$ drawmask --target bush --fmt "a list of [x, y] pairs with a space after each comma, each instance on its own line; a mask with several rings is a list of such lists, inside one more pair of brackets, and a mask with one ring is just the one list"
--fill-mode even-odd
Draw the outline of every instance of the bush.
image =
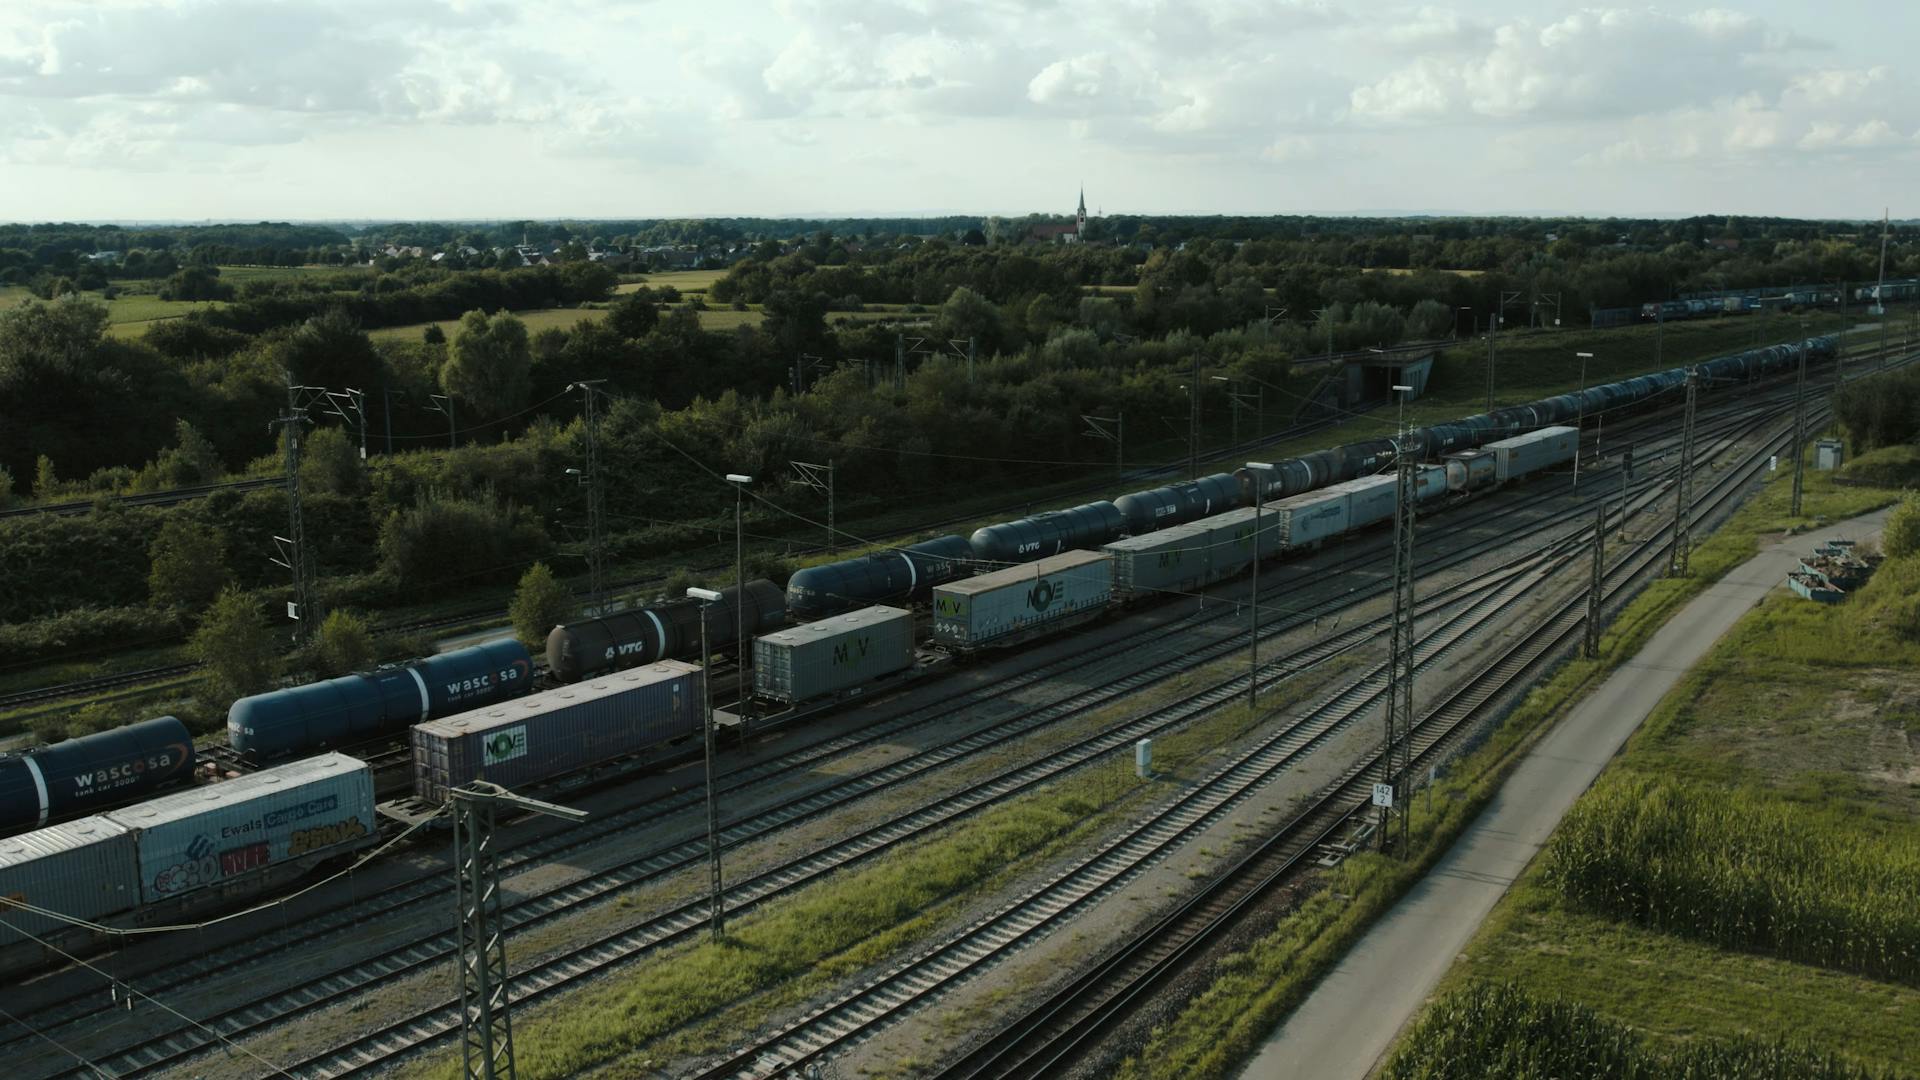
[[324, 679], [347, 674], [371, 667], [376, 656], [371, 627], [363, 616], [344, 610], [335, 610], [328, 613], [322, 622], [309, 651], [308, 662], [316, 677]]
[[544, 562], [536, 562], [522, 576], [509, 610], [510, 619], [522, 644], [536, 653], [544, 649], [548, 634], [553, 627], [566, 619], [574, 607], [573, 597], [555, 577]]
[[1655, 1050], [1626, 1027], [1576, 1003], [1537, 998], [1511, 984], [1476, 983], [1433, 1002], [1409, 1032], [1380, 1074], [1387, 1080], [1484, 1080], [1488, 1078], [1555, 1078], [1559, 1080], [1684, 1080], [1706, 1077], [1743, 1077], [1763, 1080], [1869, 1080], [1881, 1074], [1820, 1051], [1782, 1041], [1769, 1043], [1751, 1039], [1691, 1041], [1668, 1054]]
[[168, 517], [149, 550], [151, 568], [148, 578], [148, 595], [151, 603], [195, 611], [203, 609], [231, 582], [232, 574], [228, 566], [228, 539], [223, 531], [182, 515]]
[[111, 608], [79, 607], [54, 616], [21, 622], [0, 623], [0, 653], [13, 662], [70, 658], [109, 648], [119, 648], [177, 638], [186, 629], [183, 613], [138, 606]]
[[217, 709], [236, 700], [266, 690], [273, 680], [277, 666], [277, 652], [258, 602], [240, 590], [228, 586], [206, 612], [190, 643], [191, 653], [206, 666], [206, 698]]
[[1889, 558], [1897, 558], [1911, 555], [1920, 550], [1920, 496], [1908, 493], [1888, 517], [1882, 532], [1882, 549]]
[[436, 499], [424, 497], [411, 508], [390, 514], [380, 531], [379, 548], [383, 567], [405, 591], [446, 584], [469, 584], [508, 580], [522, 567], [547, 555], [551, 545], [545, 532], [531, 515], [488, 497], [473, 499]]

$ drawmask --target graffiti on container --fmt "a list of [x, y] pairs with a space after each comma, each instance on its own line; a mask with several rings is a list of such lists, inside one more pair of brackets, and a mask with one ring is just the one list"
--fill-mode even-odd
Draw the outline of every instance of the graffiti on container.
[[330, 794], [316, 799], [306, 800], [265, 813], [259, 822], [222, 830], [224, 835], [230, 835], [236, 832], [250, 831], [255, 828], [274, 828], [296, 822], [309, 817], [330, 813], [339, 807], [339, 796]]
[[220, 853], [219, 859], [222, 876], [232, 877], [266, 865], [270, 862], [269, 846], [265, 843], [261, 842], [230, 849]]
[[182, 892], [218, 881], [221, 876], [221, 862], [215, 853], [215, 842], [204, 834], [199, 834], [187, 847], [182, 860], [157, 872], [153, 880], [154, 892], [164, 895]]
[[296, 831], [290, 836], [288, 856], [292, 858], [365, 838], [369, 833], [369, 828], [355, 815], [343, 821], [308, 829]]
[[832, 663], [837, 666], [852, 663], [865, 658], [870, 650], [870, 638], [863, 637], [853, 641], [844, 641], [834, 646]]

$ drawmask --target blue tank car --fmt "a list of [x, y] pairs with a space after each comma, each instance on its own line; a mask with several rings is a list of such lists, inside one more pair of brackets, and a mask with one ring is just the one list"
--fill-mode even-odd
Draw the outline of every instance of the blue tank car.
[[789, 577], [786, 594], [786, 611], [799, 620], [815, 620], [855, 608], [904, 600], [925, 602], [935, 587], [971, 574], [972, 547], [964, 537], [948, 535], [898, 549], [801, 569]]
[[531, 656], [518, 641], [503, 639], [406, 664], [252, 696], [233, 703], [228, 714], [228, 742], [237, 751], [258, 760], [272, 760], [343, 745], [395, 732], [417, 723], [473, 709], [523, 695], [532, 687]]
[[68, 740], [22, 754], [0, 756], [0, 832], [42, 827], [52, 822], [86, 815], [121, 804], [190, 775], [195, 759], [191, 735], [183, 723], [172, 716], [165, 716]]

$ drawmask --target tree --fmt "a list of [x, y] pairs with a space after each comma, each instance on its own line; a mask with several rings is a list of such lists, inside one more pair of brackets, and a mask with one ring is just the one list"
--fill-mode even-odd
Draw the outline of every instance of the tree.
[[936, 330], [937, 337], [955, 340], [975, 339], [978, 354], [985, 355], [999, 351], [1003, 343], [1004, 324], [1000, 310], [996, 305], [971, 288], [960, 286], [954, 289], [940, 309]]
[[659, 323], [659, 310], [651, 290], [644, 287], [622, 299], [610, 309], [606, 321], [611, 328], [625, 338], [636, 339], [643, 337]]
[[316, 676], [330, 678], [369, 668], [376, 656], [370, 625], [364, 617], [346, 610], [336, 609], [328, 614], [321, 624], [314, 643], [311, 656]]
[[510, 618], [518, 639], [531, 650], [538, 651], [544, 648], [549, 631], [567, 617], [574, 607], [573, 597], [556, 579], [544, 562], [535, 562], [522, 576], [509, 610]]
[[322, 427], [307, 434], [301, 447], [300, 482], [303, 490], [319, 493], [351, 495], [359, 491], [364, 475], [358, 448], [342, 428]]
[[463, 316], [451, 340], [446, 361], [440, 369], [439, 380], [443, 390], [480, 417], [494, 420], [511, 414], [524, 405], [528, 394], [531, 359], [529, 336], [524, 323], [511, 313], [501, 312], [490, 317], [476, 309]]
[[277, 664], [270, 631], [256, 603], [237, 587], [227, 586], [208, 609], [190, 642], [190, 653], [206, 666], [204, 690], [212, 704], [229, 703], [266, 689], [272, 682]]
[[1920, 496], [1908, 493], [1888, 517], [1882, 532], [1882, 549], [1889, 558], [1907, 557], [1920, 551]]
[[438, 323], [430, 323], [424, 329], [422, 335], [423, 342], [428, 345], [444, 345], [447, 340], [446, 335]]
[[37, 459], [33, 493], [36, 499], [46, 500], [56, 496], [59, 483], [52, 460], [43, 453]]
[[387, 381], [387, 371], [383, 358], [355, 319], [341, 308], [332, 308], [321, 314], [307, 319], [282, 342], [276, 351], [280, 366], [291, 372], [296, 382], [336, 390], [351, 388], [368, 391]]
[[210, 602], [231, 582], [232, 576], [227, 564], [228, 541], [225, 532], [175, 511], [169, 514], [149, 549], [151, 565], [148, 580], [149, 601], [153, 604], [199, 610]]
[[4, 466], [0, 466], [0, 509], [6, 508], [11, 502], [14, 482], [11, 474]]

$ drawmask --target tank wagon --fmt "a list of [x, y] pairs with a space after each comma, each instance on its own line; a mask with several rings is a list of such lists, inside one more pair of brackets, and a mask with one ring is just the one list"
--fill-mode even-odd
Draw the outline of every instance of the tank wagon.
[[233, 749], [256, 760], [271, 760], [398, 732], [412, 724], [519, 696], [530, 690], [532, 666], [528, 651], [516, 641], [503, 639], [409, 663], [248, 697], [233, 703], [228, 714], [228, 740]]
[[99, 811], [143, 796], [191, 775], [195, 759], [192, 737], [183, 723], [170, 715], [64, 741], [17, 755], [0, 756], [0, 833], [37, 828], [54, 822]]
[[[666, 660], [699, 657], [701, 650], [702, 602], [683, 597], [654, 606], [556, 626], [550, 631], [546, 645], [547, 663], [556, 680], [572, 683], [604, 672]], [[711, 648], [723, 648], [786, 624], [786, 593], [767, 579], [747, 581], [743, 603], [738, 585], [721, 589], [723, 600], [714, 604], [706, 619]], [[735, 631], [736, 611], [747, 626], [744, 635]]]
[[792, 575], [787, 585], [786, 604], [789, 613], [800, 620], [812, 620], [870, 604], [927, 600], [936, 586], [968, 575], [975, 550], [963, 536], [947, 535], [895, 550], [802, 569]]

